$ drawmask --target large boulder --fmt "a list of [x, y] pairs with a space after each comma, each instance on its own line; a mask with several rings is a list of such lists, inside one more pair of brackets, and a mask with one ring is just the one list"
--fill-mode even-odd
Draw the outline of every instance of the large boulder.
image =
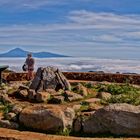
[[93, 134], [98, 133], [104, 133], [109, 132], [113, 134], [118, 135], [140, 136], [140, 106], [135, 106], [127, 104], [123, 103], [125, 104], [112, 104], [98, 110], [94, 113], [88, 118], [84, 119], [82, 125], [84, 134], [85, 133], [89, 133]]
[[49, 89], [53, 89], [58, 91], [59, 89], [70, 90], [71, 90], [71, 88], [70, 84], [63, 74], [56, 68], [52, 67], [48, 67], [44, 68], [40, 67], [41, 68], [38, 68], [36, 75], [30, 86], [30, 89], [34, 89], [36, 91], [41, 91]]
[[26, 108], [20, 113], [19, 118], [20, 123], [24, 125], [26, 127], [34, 129], [41, 131], [54, 132], [62, 131], [66, 128], [71, 128], [72, 126], [73, 120], [75, 116], [75, 113], [73, 109], [69, 108], [61, 108], [57, 106], [51, 106], [53, 105], [47, 106], [43, 105], [40, 105], [36, 106], [31, 106]]

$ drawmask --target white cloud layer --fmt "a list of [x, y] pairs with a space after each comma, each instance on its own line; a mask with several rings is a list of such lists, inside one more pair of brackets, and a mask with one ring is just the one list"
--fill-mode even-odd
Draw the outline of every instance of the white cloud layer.
[[52, 0], [40, 0], [42, 1], [38, 0], [0, 0], [0, 7], [2, 7], [9, 8], [9, 7], [13, 9], [37, 9], [41, 7], [59, 4], [65, 1], [66, 0], [56, 0], [58, 1]]
[[[74, 11], [70, 12], [67, 18], [69, 22], [56, 24], [44, 25], [37, 25], [33, 24], [27, 25], [18, 25], [0, 26], [0, 46], [53, 46], [57, 46], [55, 51], [63, 50], [68, 51], [75, 51], [75, 47], [82, 51], [83, 48], [88, 48], [89, 54], [94, 48], [109, 49], [117, 49], [121, 51], [121, 48], [132, 48], [131, 51], [140, 49], [140, 15], [118, 15], [110, 13], [99, 13], [91, 12], [84, 10], [79, 11]], [[67, 49], [71, 46], [71, 50]]]

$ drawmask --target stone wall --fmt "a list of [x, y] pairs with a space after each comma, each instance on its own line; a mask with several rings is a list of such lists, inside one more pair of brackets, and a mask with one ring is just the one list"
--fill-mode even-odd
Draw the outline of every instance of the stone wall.
[[[140, 82], [140, 75], [138, 74], [118, 74], [104, 73], [88, 72], [63, 72], [63, 73], [69, 81], [70, 80], [76, 80], [93, 81], [102, 81], [100, 82], [104, 81], [111, 82], [121, 83], [125, 83], [138, 84], [139, 86]], [[27, 78], [27, 73], [3, 73], [3, 77], [8, 81], [25, 81]]]
[[124, 83], [139, 84], [140, 84], [140, 75], [138, 74], [120, 74], [104, 73], [88, 72], [64, 72], [64, 75], [70, 80], [78, 80], [93, 81], [101, 81], [99, 82], [105, 81], [109, 82]]

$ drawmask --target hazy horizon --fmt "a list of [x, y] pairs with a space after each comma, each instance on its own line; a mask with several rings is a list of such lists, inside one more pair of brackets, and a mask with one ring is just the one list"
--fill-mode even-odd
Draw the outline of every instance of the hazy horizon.
[[[136, 73], [140, 74], [140, 65], [139, 60], [127, 60], [113, 59], [115, 60], [109, 59], [103, 59], [87, 57], [69, 57], [65, 58], [35, 58], [35, 71], [36, 71], [38, 67], [44, 67], [51, 66], [56, 67], [63, 71], [73, 71], [80, 72], [97, 71], [101, 71], [114, 73], [118, 72], [123, 73]], [[0, 60], [0, 64], [3, 65], [9, 65], [9, 68], [14, 71], [18, 72], [22, 72], [22, 65], [24, 64], [25, 60], [25, 58], [1, 58]]]
[[[68, 57], [86, 57], [84, 58], [89, 57], [97, 58], [106, 59], [120, 59], [124, 60], [122, 59], [126, 60], [124, 59], [129, 60], [140, 60], [140, 58], [139, 51], [136, 51], [136, 53], [130, 57], [130, 53], [128, 49], [128, 52], [127, 50], [119, 52], [121, 54], [123, 54], [121, 56], [116, 53], [115, 54], [110, 52], [109, 50], [109, 52], [105, 50], [103, 52], [101, 51], [97, 52], [99, 51], [95, 52], [95, 51], [91, 54], [93, 55], [86, 55], [86, 53], [87, 52], [83, 52], [85, 55], [78, 55], [77, 52], [75, 52], [76, 54], [72, 56], [69, 55], [69, 53], [66, 54], [70, 56]], [[22, 47], [18, 47], [18, 48], [19, 49], [23, 49], [22, 50], [35, 53], [39, 52], [43, 52], [56, 53], [57, 55], [57, 52], [53, 52], [52, 50], [52, 52], [45, 49], [41, 50], [37, 49], [38, 50], [31, 49], [27, 49]], [[10, 49], [6, 49], [6, 51], [1, 51], [0, 54], [6, 53], [14, 49], [17, 49], [17, 48], [15, 47], [14, 47]], [[67, 55], [63, 53], [60, 54], [61, 53], [59, 53], [60, 55]], [[133, 52], [131, 51], [131, 53], [135, 53]], [[117, 51], [118, 50], [114, 51], [117, 52]]]

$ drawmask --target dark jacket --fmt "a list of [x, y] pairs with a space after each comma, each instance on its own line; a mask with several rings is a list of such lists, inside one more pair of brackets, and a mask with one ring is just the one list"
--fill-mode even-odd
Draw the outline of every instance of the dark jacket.
[[27, 64], [28, 68], [28, 70], [34, 70], [34, 68], [35, 60], [31, 57], [32, 58], [27, 58], [25, 62]]

